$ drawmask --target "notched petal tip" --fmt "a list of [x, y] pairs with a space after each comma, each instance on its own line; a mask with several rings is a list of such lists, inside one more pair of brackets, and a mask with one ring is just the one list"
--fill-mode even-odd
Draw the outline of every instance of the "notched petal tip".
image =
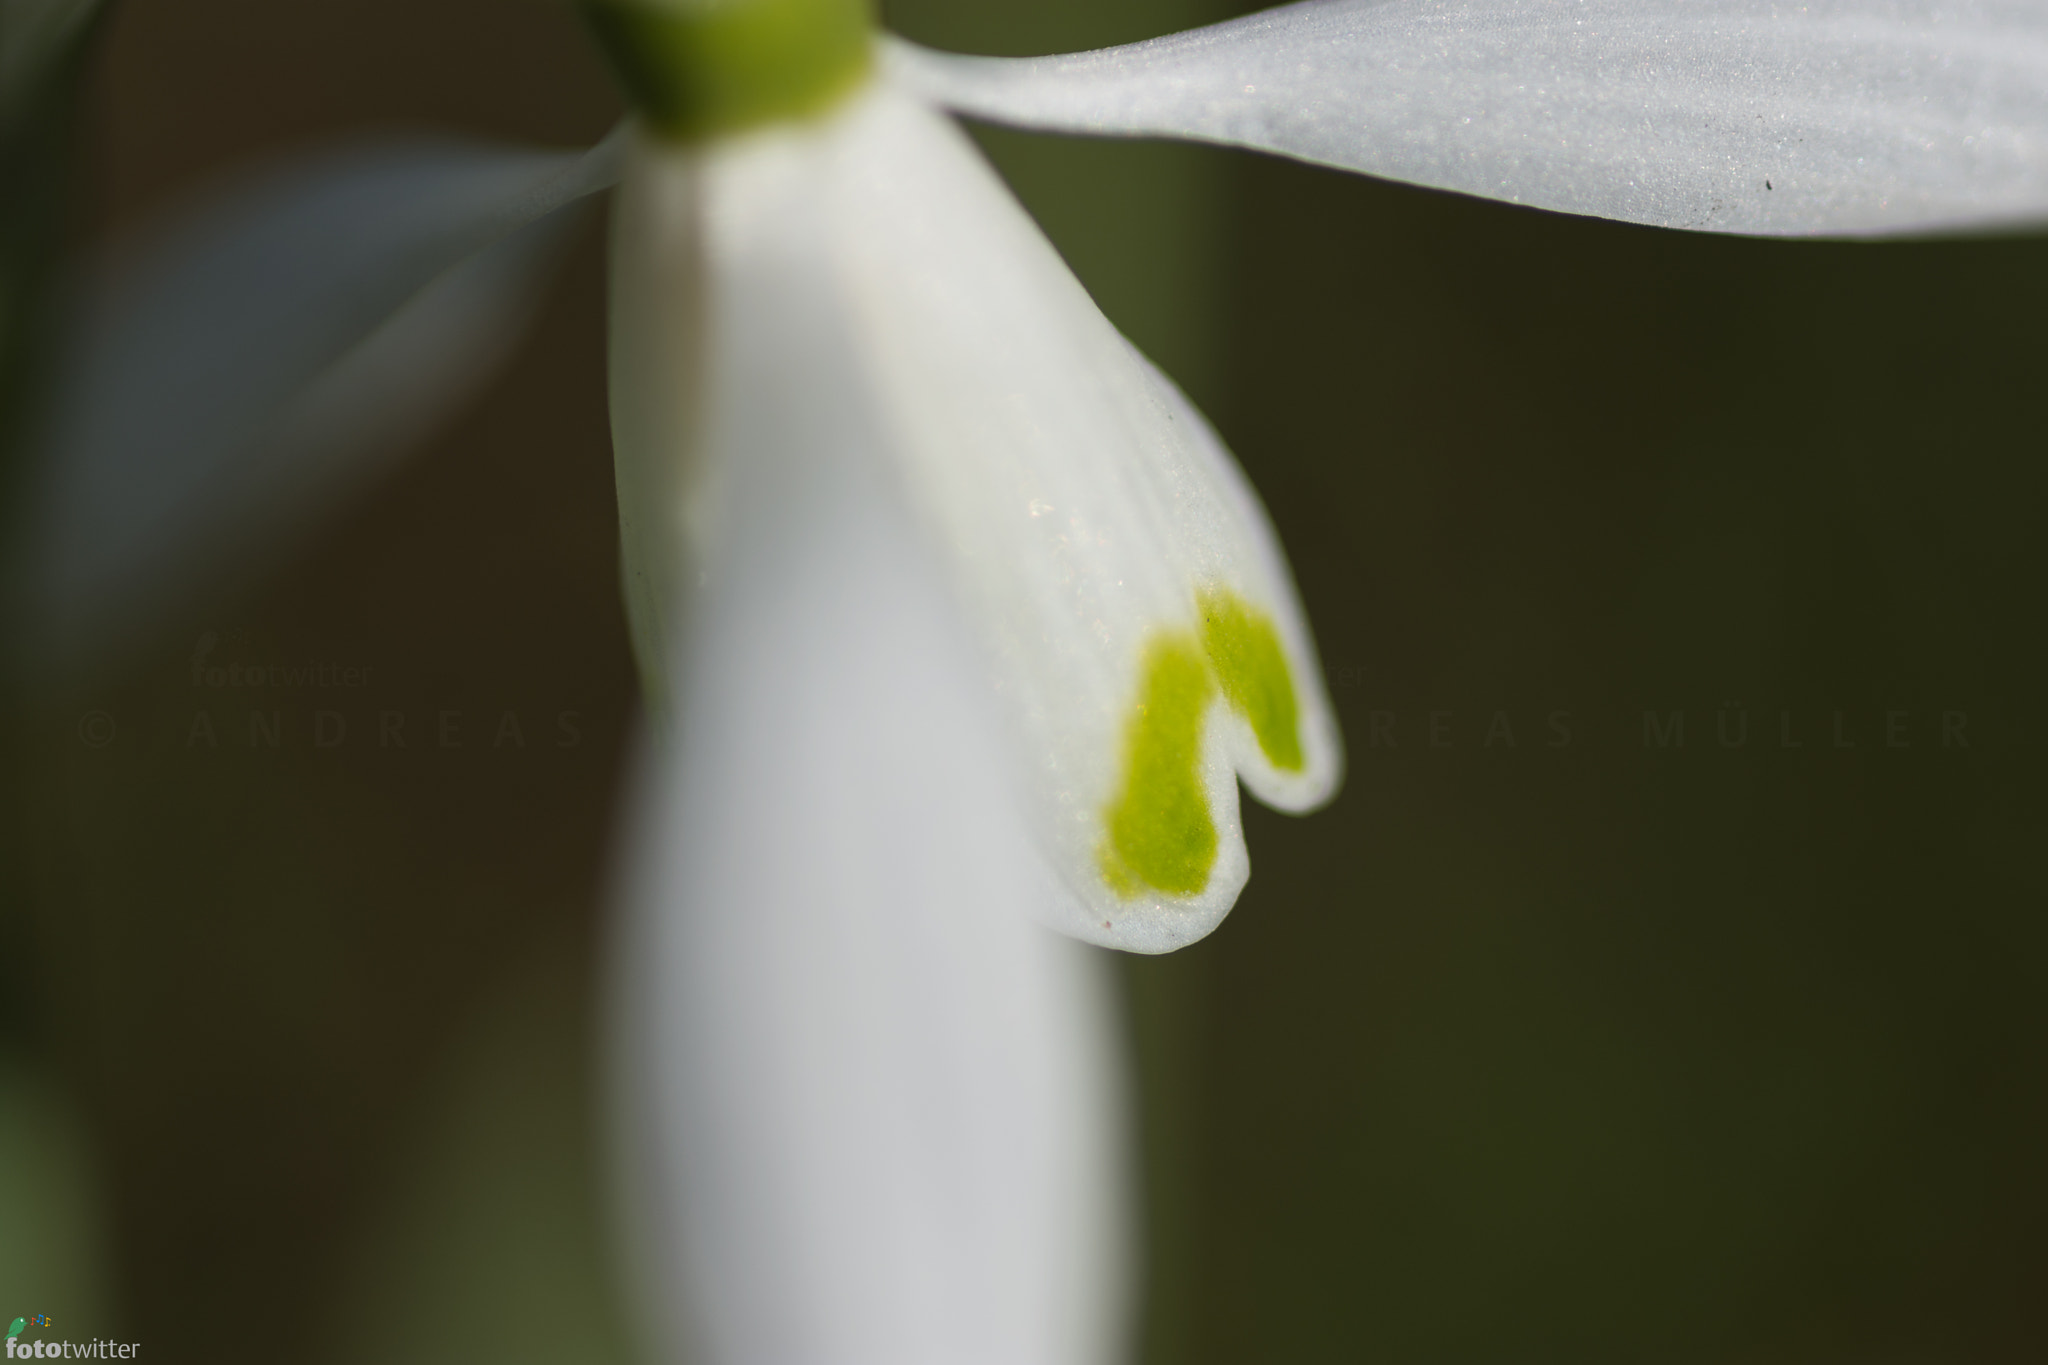
[[1308, 810], [1334, 791], [1342, 761], [1312, 642], [1273, 529], [1240, 471], [1199, 412], [1106, 321], [1058, 256], [956, 127], [887, 89], [846, 121], [832, 180], [840, 279], [860, 328], [862, 357], [886, 408], [901, 483], [943, 553], [965, 615], [978, 632], [1018, 758], [1014, 768], [1044, 856], [1068, 895], [1047, 897], [1042, 918], [1065, 934], [1140, 953], [1168, 951], [1204, 937], [1229, 911], [1250, 872], [1238, 809], [1238, 781], [1284, 810]]
[[1105, 913], [1068, 930], [1107, 946], [1142, 952], [1171, 951], [1205, 937], [1228, 915], [1250, 874], [1237, 808], [1240, 782], [1265, 804], [1290, 813], [1304, 813], [1327, 803], [1342, 779], [1342, 750], [1318, 682], [1309, 677], [1301, 688], [1273, 617], [1229, 587], [1213, 584], [1195, 592], [1195, 621], [1184, 628], [1158, 628], [1145, 648], [1137, 684], [1122, 716], [1117, 782], [1101, 813], [1094, 871], [1100, 882], [1080, 895], [1081, 911]]
[[[1033, 224], [952, 123], [884, 84], [826, 123], [717, 148], [699, 166], [709, 260], [752, 260], [789, 227], [783, 216], [746, 210], [800, 182], [821, 250], [814, 292], [845, 328], [846, 368], [862, 377], [885, 467], [934, 556], [987, 673], [987, 700], [1000, 719], [1019, 819], [1046, 872], [1029, 898], [1041, 922], [1087, 942], [1139, 952], [1167, 952], [1205, 936], [1230, 910], [1250, 873], [1239, 813], [1239, 781], [1282, 810], [1307, 810], [1328, 797], [1342, 772], [1341, 751], [1309, 632], [1269, 519], [1207, 422], [1104, 318]], [[816, 395], [794, 396], [785, 380], [814, 323], [739, 314], [785, 379], [756, 398], [776, 420], [794, 420]], [[707, 442], [718, 433], [720, 404], [738, 401], [712, 366]], [[650, 458], [682, 459], [689, 437], [645, 443]], [[723, 264], [711, 271], [714, 291], [735, 286]]]
[[1272, 617], [1227, 586], [1209, 585], [1196, 592], [1198, 626], [1190, 630], [1159, 629], [1145, 647], [1138, 688], [1122, 721], [1121, 776], [1103, 820], [1106, 832], [1096, 858], [1103, 878], [1115, 895], [1128, 898], [1147, 890], [1172, 896], [1198, 896], [1207, 889], [1218, 851], [1218, 834], [1201, 782], [1204, 751], [1213, 746], [1261, 800], [1287, 810], [1303, 811], [1326, 800], [1335, 778], [1328, 761], [1312, 765], [1301, 695]]

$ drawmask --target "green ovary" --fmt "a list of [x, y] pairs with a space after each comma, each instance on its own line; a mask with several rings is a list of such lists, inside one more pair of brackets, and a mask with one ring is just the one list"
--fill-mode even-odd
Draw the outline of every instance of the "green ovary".
[[1124, 723], [1122, 782], [1105, 815], [1106, 832], [1096, 858], [1105, 881], [1116, 894], [1129, 899], [1146, 889], [1190, 897], [1205, 889], [1218, 852], [1218, 834], [1202, 788], [1200, 760], [1204, 722], [1211, 700], [1217, 693], [1250, 724], [1267, 760], [1282, 771], [1299, 772], [1306, 766], [1299, 735], [1299, 708], [1285, 656], [1272, 620], [1227, 589], [1211, 589], [1198, 594], [1202, 625], [1199, 639], [1187, 632], [1156, 631], [1145, 649], [1138, 696]]
[[676, 140], [694, 140], [823, 112], [859, 85], [871, 67], [872, 17], [867, 0], [582, 0], [582, 12], [639, 113], [658, 131]]
[[1198, 601], [1203, 620], [1202, 637], [1207, 656], [1218, 677], [1225, 699], [1249, 722], [1267, 760], [1282, 772], [1299, 773], [1306, 766], [1299, 735], [1298, 703], [1276, 629], [1270, 619], [1235, 594], [1221, 589], [1201, 592]]

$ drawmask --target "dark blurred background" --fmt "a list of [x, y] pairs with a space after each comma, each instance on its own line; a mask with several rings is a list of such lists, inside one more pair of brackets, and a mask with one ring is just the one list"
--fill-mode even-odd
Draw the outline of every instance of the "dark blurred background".
[[[2048, 248], [2034, 239], [1865, 244], [1722, 241], [1553, 217], [1212, 149], [983, 133], [985, 144], [1107, 311], [1210, 412], [1263, 493], [1291, 553], [1353, 754], [1336, 806], [1301, 821], [1247, 808], [1255, 878], [1219, 933], [1177, 956], [1127, 962], [1148, 1158], [1146, 1362], [2001, 1362], [2039, 1359], [2048, 1333], [2048, 800], [2041, 785], [2048, 661], [2040, 624], [2048, 477], [2038, 419]], [[488, 397], [261, 581], [170, 623], [115, 675], [17, 707], [0, 1000], [0, 1285], [75, 1333], [140, 1341], [155, 1361], [631, 1360], [604, 1222], [592, 1013], [609, 835], [635, 702], [621, 614], [603, 388], [602, 214], [592, 214], [529, 343]], [[72, 238], [101, 242], [251, 161], [361, 132], [440, 128], [569, 146], [601, 136], [619, 106], [565, 6], [530, 0], [124, 0], [86, 81]], [[891, 26], [940, 47], [1027, 53], [1131, 40], [1231, 13], [1207, 0], [889, 0]], [[236, 694], [193, 686], [194, 653], [213, 661], [365, 670], [360, 685]], [[412, 747], [314, 746], [314, 712], [405, 714]], [[249, 710], [281, 712], [277, 748], [249, 744]], [[219, 745], [189, 742], [203, 711]]]

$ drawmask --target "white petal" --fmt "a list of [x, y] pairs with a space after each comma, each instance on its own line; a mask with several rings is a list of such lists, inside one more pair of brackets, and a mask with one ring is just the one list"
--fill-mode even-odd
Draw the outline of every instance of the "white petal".
[[1891, 232], [2036, 222], [2048, 216], [2048, 6], [2033, 0], [1507, 0], [1312, 0], [1191, 32], [1097, 52], [1022, 60], [953, 57], [894, 44], [889, 61], [903, 81], [961, 112], [1042, 129], [1183, 137], [1270, 150], [1309, 161], [1531, 206], [1668, 227], [1762, 234]]
[[[1238, 775], [1269, 803], [1300, 811], [1326, 800], [1340, 778], [1341, 748], [1307, 627], [1278, 547], [1258, 502], [1202, 418], [1104, 319], [1047, 242], [950, 121], [885, 88], [815, 134], [818, 226], [831, 260], [818, 288], [842, 310], [879, 410], [896, 476], [976, 628], [1002, 706], [1025, 810], [1063, 890], [1042, 900], [1040, 918], [1085, 940], [1138, 951], [1169, 951], [1204, 936], [1231, 908], [1249, 872], [1236, 802]], [[657, 597], [679, 541], [714, 544], [733, 533], [715, 514], [720, 462], [698, 461], [674, 488], [677, 439], [656, 434], [687, 429], [687, 392], [637, 373], [613, 391], [623, 505], [651, 502], [662, 532], [628, 537], [628, 584]], [[614, 288], [621, 364], [637, 336], [661, 373], [686, 374], [694, 325], [646, 300], [688, 295], [691, 269], [671, 259]], [[689, 191], [674, 178], [649, 174], [621, 205], [621, 260], [654, 258], [660, 220], [687, 220]], [[724, 201], [742, 197], [751, 159], [715, 155], [703, 170], [712, 280], [724, 269]], [[1229, 670], [1214, 644], [1242, 638], [1266, 666], [1262, 673]], [[1272, 707], [1235, 704], [1247, 679]], [[636, 623], [664, 619], [653, 607], [635, 612]]]
[[[671, 676], [678, 684], [663, 763], [646, 787], [622, 948], [626, 1088], [650, 1207], [638, 1210], [669, 1329], [709, 1365], [1078, 1365], [1119, 1356], [1122, 1255], [1112, 1031], [1101, 958], [1031, 922], [1048, 876], [1004, 777], [1009, 763], [980, 660], [901, 492], [849, 319], [836, 304], [818, 136], [789, 133], [713, 154], [709, 167], [708, 429], [698, 454], [718, 475], [699, 496], [711, 526]], [[690, 199], [695, 159], [666, 152], [637, 170], [621, 208], [622, 242], [637, 212]], [[621, 251], [617, 288], [627, 296], [668, 275], [639, 251]], [[684, 182], [673, 196], [647, 181]]]
[[[952, 124], [902, 97], [877, 98], [847, 133], [831, 179], [841, 278], [860, 320], [863, 352], [888, 407], [914, 499], [948, 548], [962, 589], [983, 629], [1023, 753], [1040, 833], [1071, 892], [1058, 926], [1090, 940], [1142, 951], [1167, 951], [1205, 935], [1233, 904], [1249, 870], [1236, 808], [1236, 775], [1269, 803], [1300, 811], [1326, 800], [1340, 778], [1341, 750], [1308, 629], [1265, 513], [1204, 420], [1108, 324], [1030, 220]], [[1215, 839], [1214, 859], [1183, 882], [1122, 857], [1118, 821], [1134, 816], [1168, 834], [1170, 783], [1148, 782], [1136, 746], [1173, 699], [1159, 686], [1170, 657], [1202, 663], [1205, 622], [1215, 606], [1252, 613], [1280, 650], [1273, 662], [1292, 709], [1275, 762], [1238, 709], [1213, 692], [1200, 710], [1195, 769]]]
[[253, 548], [279, 541], [341, 488], [364, 479], [467, 397], [516, 341], [562, 233], [554, 212], [616, 180], [617, 151], [610, 143], [583, 157], [429, 143], [361, 149], [261, 179], [215, 199], [161, 232], [98, 289], [79, 319], [42, 448], [42, 486], [31, 508], [30, 600], [52, 641], [38, 652], [67, 661], [108, 645], [167, 598]]

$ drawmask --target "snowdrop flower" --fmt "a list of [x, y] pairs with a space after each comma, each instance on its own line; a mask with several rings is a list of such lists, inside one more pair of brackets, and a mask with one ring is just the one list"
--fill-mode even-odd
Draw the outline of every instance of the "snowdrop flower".
[[207, 558], [246, 548], [363, 473], [474, 386], [523, 317], [562, 212], [615, 181], [612, 394], [626, 598], [655, 723], [621, 903], [618, 1014], [641, 1267], [670, 1339], [715, 1362], [1091, 1362], [1120, 1354], [1124, 1289], [1115, 1067], [1101, 964], [1070, 940], [1156, 953], [1199, 939], [1227, 913], [1248, 876], [1236, 784], [1282, 810], [1311, 810], [1337, 787], [1342, 748], [1286, 562], [1256, 498], [1202, 417], [1101, 315], [944, 111], [1047, 129], [1211, 140], [1539, 207], [1673, 227], [1770, 234], [1924, 231], [2037, 221], [2048, 207], [2048, 11], [2030, 1], [1318, 0], [1127, 48], [1031, 60], [950, 57], [873, 36], [860, 0], [603, 0], [585, 9], [637, 106], [631, 125], [583, 159], [449, 145], [365, 150], [271, 177], [178, 228], [103, 295], [59, 404], [33, 587], [45, 619], [86, 650]]

